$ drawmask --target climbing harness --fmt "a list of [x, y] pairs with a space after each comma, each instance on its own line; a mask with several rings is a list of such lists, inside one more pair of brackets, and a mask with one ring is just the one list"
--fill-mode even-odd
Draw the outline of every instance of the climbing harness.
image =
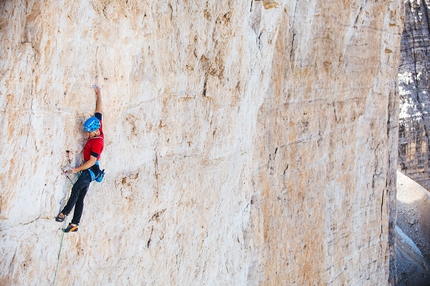
[[105, 169], [101, 170], [99, 165], [99, 161], [97, 160], [94, 165], [90, 168], [88, 170], [90, 174], [91, 178], [91, 181], [95, 181], [94, 180], [100, 183], [103, 181], [105, 173]]

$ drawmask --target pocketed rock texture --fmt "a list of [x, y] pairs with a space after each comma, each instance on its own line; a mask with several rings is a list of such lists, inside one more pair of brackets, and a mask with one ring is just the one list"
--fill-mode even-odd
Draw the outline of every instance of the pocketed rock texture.
[[401, 171], [428, 190], [430, 190], [430, 154], [429, 150], [430, 104], [429, 96], [430, 88], [430, 59], [429, 55], [430, 51], [429, 24], [429, 5], [428, 1], [407, 0], [405, 3], [405, 24], [401, 42], [401, 56], [399, 70], [400, 105], [399, 126], [399, 167]]
[[[150, 1], [2, 1], [1, 6], [0, 148], [1, 236], [0, 285], [380, 285], [395, 281], [389, 270], [394, 264], [395, 184], [397, 160], [398, 109], [397, 71], [403, 22], [403, 1]], [[106, 169], [106, 178], [101, 184], [93, 183], [87, 195], [79, 231], [62, 237], [61, 226], [54, 218], [68, 194], [70, 183], [59, 168], [67, 163], [66, 150], [70, 150], [73, 165], [78, 164], [84, 140], [81, 124], [94, 110], [93, 82], [101, 85], [104, 103], [105, 150], [100, 165]]]

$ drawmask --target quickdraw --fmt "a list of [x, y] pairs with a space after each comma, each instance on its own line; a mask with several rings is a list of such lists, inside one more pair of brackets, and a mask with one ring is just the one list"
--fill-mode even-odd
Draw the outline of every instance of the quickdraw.
[[[71, 165], [70, 151], [66, 150], [67, 157], [68, 161], [67, 165], [63, 167], [61, 167], [62, 172], [67, 178], [71, 183], [71, 185], [66, 194], [65, 201], [69, 198], [71, 190], [75, 182], [71, 179], [67, 172], [69, 170], [72, 168]], [[57, 262], [53, 280], [52, 286], [55, 286], [55, 283], [59, 265], [62, 248], [65, 233], [63, 230], [60, 242], [60, 246], [57, 257]], [[66, 227], [67, 223], [67, 215], [64, 221], [63, 228], [63, 229]]]

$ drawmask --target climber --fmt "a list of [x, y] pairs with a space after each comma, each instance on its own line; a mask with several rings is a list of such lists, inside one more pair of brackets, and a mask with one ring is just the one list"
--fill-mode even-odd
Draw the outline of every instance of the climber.
[[86, 120], [83, 127], [88, 139], [84, 147], [83, 154], [84, 163], [75, 168], [72, 168], [67, 172], [72, 173], [77, 173], [81, 171], [81, 173], [76, 183], [74, 183], [70, 197], [67, 203], [63, 209], [55, 219], [58, 222], [63, 222], [74, 206], [74, 212], [72, 221], [63, 231], [67, 233], [70, 232], [77, 232], [82, 214], [84, 203], [84, 198], [92, 181], [99, 178], [102, 173], [99, 166], [99, 159], [104, 147], [104, 135], [102, 127], [102, 101], [100, 88], [96, 85], [93, 85], [96, 97], [96, 106], [94, 116]]

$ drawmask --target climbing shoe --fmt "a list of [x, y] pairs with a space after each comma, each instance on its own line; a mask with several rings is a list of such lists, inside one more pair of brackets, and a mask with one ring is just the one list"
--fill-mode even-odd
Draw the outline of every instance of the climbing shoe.
[[68, 227], [62, 230], [66, 233], [71, 232], [77, 232], [78, 230], [78, 225], [75, 225], [71, 223], [68, 224], [70, 225], [66, 226]]
[[63, 222], [65, 219], [66, 217], [67, 216], [61, 213], [59, 213], [57, 217], [54, 219], [58, 222]]

